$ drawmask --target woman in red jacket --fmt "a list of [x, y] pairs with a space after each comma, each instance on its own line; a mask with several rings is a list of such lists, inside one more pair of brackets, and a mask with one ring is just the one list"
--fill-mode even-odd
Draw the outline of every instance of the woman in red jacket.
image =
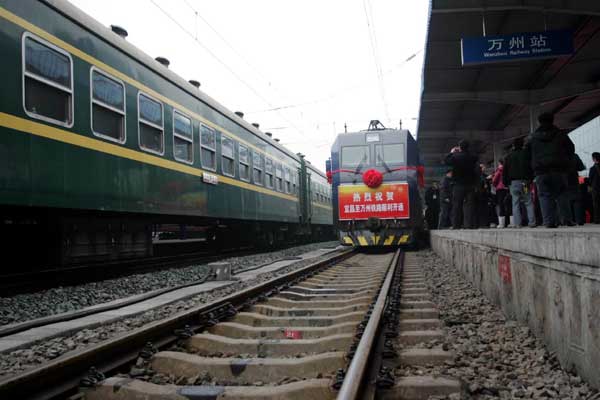
[[506, 217], [510, 215], [509, 207], [508, 209], [507, 204], [510, 199], [509, 189], [504, 185], [503, 180], [503, 161], [502, 158], [499, 162], [498, 166], [493, 175], [492, 180], [492, 184], [496, 191], [496, 197], [498, 209], [498, 213], [499, 221], [498, 228], [503, 228], [507, 225]]

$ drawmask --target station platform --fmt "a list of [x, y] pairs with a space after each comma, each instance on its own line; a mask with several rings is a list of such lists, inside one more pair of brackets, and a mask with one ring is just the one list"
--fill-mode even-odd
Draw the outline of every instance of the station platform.
[[594, 386], [600, 388], [600, 307], [600, 225], [551, 229], [541, 228], [456, 230], [436, 230], [431, 232], [431, 247], [444, 260], [455, 267], [493, 302], [501, 307], [508, 318], [520, 321], [528, 325], [536, 335], [544, 340], [550, 350], [555, 352], [563, 367], [567, 369], [573, 368]]

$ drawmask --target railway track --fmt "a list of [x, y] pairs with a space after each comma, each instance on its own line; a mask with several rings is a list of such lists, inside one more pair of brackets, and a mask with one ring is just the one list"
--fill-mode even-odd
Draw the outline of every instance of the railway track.
[[[413, 382], [403, 378], [398, 384], [390, 372], [395, 362], [407, 362], [389, 341], [407, 344], [398, 328], [437, 326], [435, 322], [418, 320], [427, 312], [415, 307], [428, 305], [426, 300], [414, 300], [419, 296], [426, 296], [415, 272], [418, 266], [411, 266], [411, 276], [402, 280], [403, 255], [399, 252], [373, 255], [342, 253], [206, 305], [177, 315], [77, 353], [63, 356], [41, 367], [0, 382], [0, 398], [83, 398], [88, 400], [105, 399], [206, 399], [229, 398], [252, 399], [328, 399], [393, 398], [400, 393], [409, 394], [421, 385], [430, 385], [433, 389], [422, 388], [424, 393], [446, 393], [439, 380]], [[410, 300], [400, 301], [402, 293]], [[416, 332], [427, 340], [427, 334]], [[411, 288], [411, 279], [418, 285]]]
[[135, 274], [181, 267], [196, 264], [204, 264], [221, 260], [225, 258], [236, 257], [258, 254], [266, 251], [259, 251], [253, 248], [242, 248], [238, 249], [230, 249], [217, 254], [210, 252], [184, 253], [179, 255], [165, 256], [116, 261], [106, 261], [62, 267], [48, 267], [34, 271], [0, 275], [0, 289], [3, 297], [8, 297], [13, 295], [47, 289], [54, 287], [74, 285], [128, 276]]

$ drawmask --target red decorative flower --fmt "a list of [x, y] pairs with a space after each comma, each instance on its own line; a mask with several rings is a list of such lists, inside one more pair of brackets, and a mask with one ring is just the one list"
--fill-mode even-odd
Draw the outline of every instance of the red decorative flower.
[[382, 173], [374, 169], [369, 169], [363, 173], [363, 181], [368, 187], [372, 188], [376, 188], [380, 186], [383, 181], [383, 177]]

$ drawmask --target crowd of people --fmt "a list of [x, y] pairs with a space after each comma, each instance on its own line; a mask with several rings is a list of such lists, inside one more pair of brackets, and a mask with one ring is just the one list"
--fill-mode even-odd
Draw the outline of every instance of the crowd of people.
[[538, 116], [539, 126], [525, 141], [521, 136], [513, 141], [511, 151], [500, 161], [493, 172], [486, 173], [485, 164], [480, 164], [477, 156], [471, 152], [468, 140], [461, 140], [443, 160], [448, 170], [439, 184], [435, 181], [425, 194], [426, 211], [425, 216], [429, 229], [470, 229], [494, 227], [502, 228], [535, 227], [541, 225], [548, 228], [581, 225], [588, 223], [600, 224], [600, 152], [592, 153], [593, 164], [586, 179], [578, 174], [587, 168], [575, 151], [575, 147], [569, 136], [554, 125], [553, 114], [545, 113]]

